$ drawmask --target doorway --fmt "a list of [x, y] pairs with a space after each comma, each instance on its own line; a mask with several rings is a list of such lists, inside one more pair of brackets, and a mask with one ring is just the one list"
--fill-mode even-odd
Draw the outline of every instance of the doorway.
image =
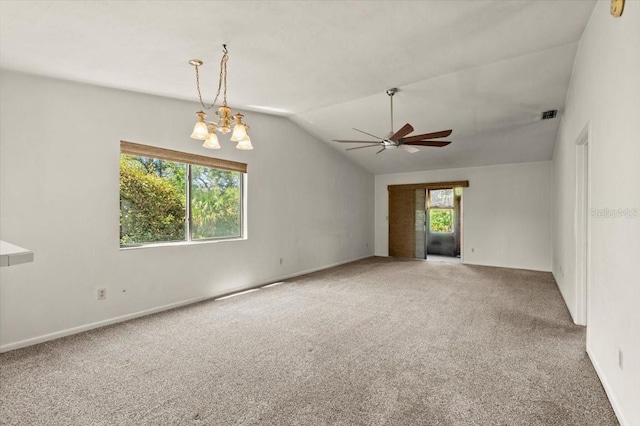
[[461, 218], [462, 198], [462, 187], [454, 188], [427, 189], [425, 204], [425, 252], [427, 260], [447, 261], [456, 263], [460, 263], [462, 222]]
[[396, 257], [406, 257], [431, 260], [446, 260], [459, 263], [462, 243], [462, 188], [470, 186], [468, 181], [417, 184], [395, 185], [389, 185], [388, 189], [389, 199], [388, 219], [389, 233], [389, 255]]

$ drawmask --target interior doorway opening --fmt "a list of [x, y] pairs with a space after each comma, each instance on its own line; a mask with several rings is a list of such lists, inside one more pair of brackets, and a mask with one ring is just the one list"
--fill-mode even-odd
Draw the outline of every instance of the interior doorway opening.
[[422, 211], [420, 215], [425, 217], [422, 226], [422, 234], [419, 243], [424, 245], [423, 249], [415, 251], [423, 254], [422, 259], [460, 263], [462, 239], [462, 187], [453, 187], [451, 188], [426, 189], [423, 197], [415, 197], [417, 201], [421, 198], [425, 200], [422, 206], [416, 206], [417, 217], [419, 208]]
[[461, 263], [461, 255], [463, 251], [463, 189], [469, 186], [469, 181], [455, 181], [417, 184], [395, 185], [389, 185], [389, 214], [388, 218], [389, 230], [389, 255], [396, 257], [406, 257], [431, 260], [440, 260]]

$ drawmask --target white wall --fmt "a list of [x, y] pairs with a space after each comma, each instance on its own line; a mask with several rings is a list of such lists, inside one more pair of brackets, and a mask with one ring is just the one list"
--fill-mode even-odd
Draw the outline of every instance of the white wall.
[[463, 190], [463, 226], [462, 255], [464, 263], [547, 271], [551, 271], [552, 185], [552, 162], [527, 163], [495, 166], [440, 170], [398, 174], [380, 175], [375, 176], [375, 254], [382, 256], [388, 256], [388, 197], [387, 186], [398, 184], [469, 180], [469, 187]]
[[[245, 119], [251, 126], [254, 151], [237, 151], [227, 137], [221, 137], [222, 151], [207, 151], [189, 136], [199, 106], [194, 103], [43, 78], [3, 71], [0, 75], [1, 132], [0, 137], [1, 176], [0, 223], [1, 239], [35, 251], [35, 263], [0, 269], [0, 349], [6, 350], [108, 322], [129, 314], [233, 291], [301, 272], [371, 255], [373, 251], [373, 176], [284, 118], [248, 112]], [[119, 143], [121, 139], [248, 163], [248, 240], [129, 250], [119, 250]], [[102, 287], [108, 288], [108, 300], [96, 301], [96, 289]]]
[[[614, 19], [608, 14], [609, 2], [599, 2], [580, 43], [554, 156], [555, 194], [555, 233], [553, 270], [560, 289], [573, 316], [576, 310], [575, 234], [574, 229], [576, 149], [575, 142], [583, 128], [590, 122], [590, 206], [594, 209], [627, 209], [640, 211], [640, 2], [627, 0], [622, 18]], [[589, 225], [591, 230], [590, 253], [590, 283], [588, 291], [587, 324], [587, 349], [622, 424], [640, 425], [640, 307], [640, 217], [636, 213], [635, 217], [602, 218], [592, 217]], [[618, 367], [618, 349], [623, 350], [624, 370]]]

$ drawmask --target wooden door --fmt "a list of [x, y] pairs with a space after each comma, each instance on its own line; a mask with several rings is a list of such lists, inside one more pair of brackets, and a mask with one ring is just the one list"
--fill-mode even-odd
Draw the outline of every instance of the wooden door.
[[402, 257], [409, 257], [413, 258], [415, 255], [415, 193], [414, 188], [389, 188], [389, 213], [388, 217], [389, 235], [389, 256]]

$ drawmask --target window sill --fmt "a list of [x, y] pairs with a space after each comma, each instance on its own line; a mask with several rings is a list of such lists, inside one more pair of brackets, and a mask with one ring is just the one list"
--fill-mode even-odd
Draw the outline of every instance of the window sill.
[[230, 242], [243, 241], [248, 239], [245, 237], [236, 237], [232, 238], [216, 239], [211, 239], [195, 241], [185, 241], [169, 242], [155, 243], [127, 246], [123, 246], [119, 247], [120, 251], [125, 251], [142, 249], [155, 248], [199, 245], [217, 243]]

